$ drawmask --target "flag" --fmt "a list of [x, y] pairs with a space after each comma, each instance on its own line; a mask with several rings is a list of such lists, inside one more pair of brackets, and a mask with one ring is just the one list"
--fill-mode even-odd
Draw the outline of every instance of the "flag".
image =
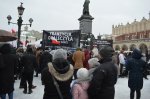
[[20, 45], [24, 45], [23, 41], [19, 41]]
[[59, 40], [58, 42], [57, 39], [54, 38], [56, 37], [51, 36], [51, 43], [54, 44], [59, 45], [60, 44]]
[[11, 30], [12, 34], [15, 35], [16, 35], [16, 30], [12, 29]]
[[25, 42], [25, 45], [26, 47], [29, 42], [27, 39]]

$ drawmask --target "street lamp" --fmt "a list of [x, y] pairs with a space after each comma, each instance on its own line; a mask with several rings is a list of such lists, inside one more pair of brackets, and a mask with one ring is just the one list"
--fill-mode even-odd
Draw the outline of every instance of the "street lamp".
[[17, 6], [18, 11], [19, 19], [18, 17], [17, 23], [11, 22], [12, 17], [9, 15], [7, 17], [8, 21], [8, 25], [10, 25], [10, 23], [15, 24], [19, 25], [18, 26], [18, 35], [17, 44], [17, 48], [20, 47], [20, 40], [21, 30], [21, 26], [24, 25], [30, 25], [30, 27], [31, 27], [33, 20], [32, 18], [29, 19], [29, 23], [31, 24], [22, 24], [23, 20], [22, 21], [22, 16], [25, 8], [23, 7], [23, 3], [21, 3], [21, 4], [18, 8]]

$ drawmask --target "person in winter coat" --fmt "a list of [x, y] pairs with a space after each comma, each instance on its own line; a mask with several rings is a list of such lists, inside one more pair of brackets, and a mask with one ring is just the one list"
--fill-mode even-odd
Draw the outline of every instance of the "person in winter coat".
[[93, 49], [92, 50], [92, 57], [98, 57], [99, 55], [97, 45], [94, 45]]
[[35, 53], [37, 65], [35, 69], [36, 73], [35, 77], [38, 77], [38, 75], [40, 72], [40, 60], [42, 53], [42, 48], [40, 47], [36, 49], [36, 55]]
[[72, 87], [72, 93], [73, 99], [88, 99], [87, 88], [88, 90], [89, 82], [89, 71], [85, 68], [80, 68], [77, 72], [77, 78], [74, 82], [73, 86]]
[[83, 67], [83, 63], [85, 59], [84, 51], [83, 53], [81, 50], [81, 48], [77, 48], [76, 50], [77, 51], [73, 53], [73, 57], [72, 58], [75, 64], [74, 65], [74, 78], [76, 79], [77, 78], [76, 74], [77, 70]]
[[121, 50], [119, 55], [119, 59], [120, 69], [120, 75], [118, 76], [123, 77], [125, 75], [123, 74], [125, 70], [123, 72], [123, 68], [125, 65], [125, 57], [124, 52], [125, 51]]
[[67, 58], [68, 62], [74, 66], [74, 62], [72, 58], [73, 54], [74, 53], [70, 51], [70, 53], [68, 50], [67, 54]]
[[[19, 47], [16, 51], [16, 54], [18, 58], [18, 64], [19, 62], [17, 69], [17, 73], [16, 77], [20, 79], [21, 78], [22, 70], [23, 67], [21, 65], [21, 57], [23, 56], [24, 52], [24, 51], [23, 47]], [[22, 87], [21, 84], [20, 87]]]
[[90, 51], [87, 49], [84, 50], [85, 59], [83, 63], [84, 68], [90, 69], [89, 68], [88, 60], [90, 59]]
[[108, 46], [103, 46], [100, 50], [99, 52], [100, 56], [100, 66], [94, 70], [96, 71], [93, 72], [93, 76], [88, 89], [88, 93], [89, 99], [114, 99], [115, 91], [114, 85], [116, 84], [117, 80], [117, 69], [116, 65], [112, 61], [112, 57], [114, 50], [113, 51], [112, 47]]
[[39, 61], [39, 72], [41, 73], [44, 68], [47, 67], [48, 67], [48, 62], [52, 62], [52, 56], [49, 52], [45, 51], [43, 51]]
[[92, 58], [88, 60], [89, 68], [89, 74], [90, 80], [91, 80], [93, 76], [93, 72], [94, 72], [96, 68], [100, 66], [100, 62], [99, 64], [98, 60], [99, 62], [98, 58]]
[[145, 61], [141, 59], [142, 55], [140, 50], [136, 49], [134, 49], [132, 54], [132, 58], [131, 58], [127, 60], [125, 65], [127, 70], [129, 71], [129, 76], [128, 85], [130, 89], [130, 99], [134, 99], [134, 94], [136, 90], [136, 97], [137, 95], [136, 99], [140, 99], [141, 95], [140, 89], [141, 90], [143, 86], [143, 72], [146, 65], [146, 62]]
[[1, 62], [0, 67], [0, 99], [6, 99], [6, 94], [8, 94], [9, 98], [9, 99], [13, 99], [14, 83], [14, 76], [17, 64], [18, 64], [17, 57], [16, 55], [11, 54], [11, 50], [12, 48], [10, 44], [3, 44], [0, 49], [0, 54], [1, 52], [0, 58], [1, 56], [0, 62], [1, 60], [0, 64]]
[[31, 47], [27, 47], [26, 53], [22, 56], [21, 61], [21, 65], [23, 66], [22, 77], [22, 81], [24, 89], [23, 93], [26, 94], [27, 92], [27, 81], [28, 83], [28, 94], [31, 94], [32, 92], [32, 88], [33, 84], [32, 86], [33, 80], [33, 78], [34, 70], [37, 64], [36, 61], [35, 55], [33, 55], [33, 52]]
[[46, 69], [45, 67], [43, 71], [42, 72], [41, 79], [44, 86], [44, 92], [43, 99], [61, 99], [56, 86], [55, 87], [54, 81], [54, 79], [57, 83], [59, 87], [58, 88], [59, 89], [61, 94], [63, 98], [64, 99], [72, 99], [72, 98], [70, 90], [70, 83], [71, 85], [74, 70], [72, 65], [67, 61], [67, 52], [65, 50], [61, 49], [57, 49], [54, 54], [53, 57], [53, 61], [48, 63], [48, 67]]

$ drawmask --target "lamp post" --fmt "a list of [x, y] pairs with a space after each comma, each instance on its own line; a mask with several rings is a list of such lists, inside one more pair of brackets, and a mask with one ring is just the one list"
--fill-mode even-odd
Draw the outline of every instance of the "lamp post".
[[17, 21], [17, 23], [11, 22], [12, 17], [9, 15], [7, 17], [8, 21], [8, 25], [10, 25], [10, 23], [15, 24], [19, 25], [18, 26], [18, 35], [17, 44], [17, 48], [20, 47], [20, 40], [21, 30], [21, 26], [24, 25], [30, 25], [30, 27], [31, 27], [33, 20], [32, 18], [29, 19], [29, 23], [31, 24], [22, 24], [23, 20], [22, 21], [22, 16], [25, 8], [23, 7], [23, 3], [21, 3], [21, 4], [18, 8], [17, 6], [19, 17]]

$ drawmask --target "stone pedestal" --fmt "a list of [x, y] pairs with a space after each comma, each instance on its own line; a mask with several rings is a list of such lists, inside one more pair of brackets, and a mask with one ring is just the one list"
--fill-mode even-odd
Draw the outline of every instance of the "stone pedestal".
[[78, 19], [79, 21], [80, 25], [79, 29], [80, 27], [81, 33], [81, 37], [80, 35], [81, 39], [80, 40], [81, 44], [79, 45], [83, 45], [82, 48], [84, 45], [85, 41], [86, 43], [87, 35], [90, 33], [92, 33], [92, 21], [94, 18], [90, 15], [83, 15]]

